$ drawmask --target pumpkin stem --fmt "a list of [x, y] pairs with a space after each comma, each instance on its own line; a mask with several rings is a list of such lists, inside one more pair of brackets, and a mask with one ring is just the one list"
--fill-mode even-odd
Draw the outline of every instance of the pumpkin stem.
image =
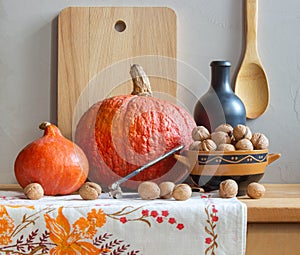
[[39, 127], [41, 130], [45, 130], [47, 126], [50, 126], [52, 124], [49, 122], [46, 121], [42, 122], [39, 126]]
[[133, 84], [133, 90], [131, 94], [133, 95], [144, 96], [152, 96], [151, 85], [150, 87], [150, 82], [146, 74], [141, 66], [137, 64], [133, 64], [130, 69], [130, 74], [132, 78]]
[[40, 129], [43, 130], [44, 130], [44, 136], [48, 135], [53, 136], [61, 136], [61, 133], [59, 129], [54, 125], [49, 122], [45, 121], [46, 122], [42, 122], [39, 126]]

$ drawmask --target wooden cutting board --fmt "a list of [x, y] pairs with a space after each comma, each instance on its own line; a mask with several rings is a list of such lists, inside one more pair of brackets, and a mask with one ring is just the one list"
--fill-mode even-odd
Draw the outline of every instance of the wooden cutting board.
[[130, 65], [135, 63], [142, 65], [149, 76], [153, 91], [163, 98], [176, 98], [176, 36], [176, 13], [169, 8], [161, 7], [70, 7], [63, 10], [58, 16], [58, 125], [65, 137], [72, 138], [78, 121], [81, 116], [92, 104], [109, 96], [127, 94], [131, 92], [132, 85], [129, 73]]

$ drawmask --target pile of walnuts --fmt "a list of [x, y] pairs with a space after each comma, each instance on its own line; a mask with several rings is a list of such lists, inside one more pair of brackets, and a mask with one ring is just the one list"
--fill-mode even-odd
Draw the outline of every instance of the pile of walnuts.
[[192, 190], [190, 186], [187, 184], [176, 184], [172, 182], [168, 181], [163, 182], [159, 184], [159, 185], [154, 182], [150, 181], [145, 181], [141, 183], [140, 183], [138, 187], [138, 193], [140, 197], [144, 200], [151, 200], [159, 198], [166, 199], [174, 198], [176, 200], [182, 201], [186, 200], [190, 198], [192, 194]]
[[241, 124], [239, 124], [234, 127], [228, 124], [220, 124], [211, 134], [205, 126], [199, 126], [195, 127], [192, 131], [192, 135], [194, 142], [190, 144], [189, 149], [199, 151], [224, 151], [247, 150], [254, 150], [267, 149], [269, 145], [269, 140], [264, 134], [260, 133], [252, 133], [249, 127]]

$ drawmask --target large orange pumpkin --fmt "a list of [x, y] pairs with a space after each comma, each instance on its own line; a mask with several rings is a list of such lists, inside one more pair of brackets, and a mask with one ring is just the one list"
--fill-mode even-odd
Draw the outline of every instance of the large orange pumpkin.
[[[133, 79], [134, 89], [132, 95], [125, 95], [108, 98], [93, 105], [81, 118], [77, 126], [75, 136], [75, 140], [85, 152], [89, 160], [90, 168], [89, 179], [98, 183], [104, 187], [108, 186], [118, 179], [127, 175], [139, 167], [177, 146], [183, 144], [187, 146], [192, 142], [191, 131], [196, 125], [194, 119], [189, 113], [178, 106], [169, 102], [152, 97], [152, 94], [149, 81], [141, 67], [134, 64], [131, 68], [131, 75]], [[158, 182], [165, 180], [170, 180], [176, 182], [183, 180], [188, 174], [185, 168], [173, 158], [170, 157], [145, 170], [123, 184], [123, 188], [136, 189], [140, 181], [151, 180]]]
[[43, 187], [45, 195], [60, 195], [69, 194], [79, 189], [87, 178], [89, 168], [87, 158], [82, 150], [74, 143], [63, 137], [59, 129], [54, 125], [48, 122], [44, 122], [39, 127], [44, 130], [44, 135], [40, 138], [27, 145], [25, 148], [20, 151], [15, 161], [14, 169], [16, 178], [18, 182], [23, 188], [32, 183], [39, 183]]

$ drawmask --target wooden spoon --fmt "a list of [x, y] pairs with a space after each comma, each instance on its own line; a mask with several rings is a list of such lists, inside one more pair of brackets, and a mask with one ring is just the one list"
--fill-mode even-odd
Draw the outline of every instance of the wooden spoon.
[[266, 110], [268, 106], [269, 102], [269, 88], [267, 78], [260, 60], [257, 50], [257, 0], [245, 0], [245, 7], [246, 21], [245, 19], [246, 27], [246, 44], [244, 57], [239, 71], [236, 79], [235, 90], [236, 95], [242, 100], [245, 106], [246, 110], [246, 117], [252, 119], [256, 118], [263, 114]]

